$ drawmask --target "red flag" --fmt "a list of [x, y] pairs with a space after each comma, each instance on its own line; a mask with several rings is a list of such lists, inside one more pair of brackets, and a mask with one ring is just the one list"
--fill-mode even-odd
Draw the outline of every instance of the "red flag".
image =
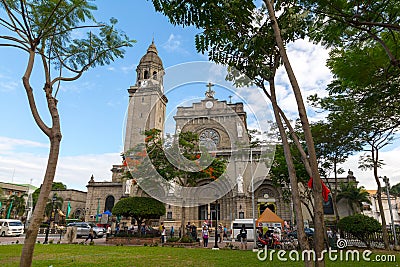
[[[322, 180], [321, 179], [322, 191], [322, 195], [325, 202], [327, 202], [329, 199], [329, 195], [330, 191], [328, 187], [326, 186]], [[313, 184], [313, 179], [311, 176], [310, 179], [308, 182], [308, 187], [310, 188], [314, 187], [312, 186]]]

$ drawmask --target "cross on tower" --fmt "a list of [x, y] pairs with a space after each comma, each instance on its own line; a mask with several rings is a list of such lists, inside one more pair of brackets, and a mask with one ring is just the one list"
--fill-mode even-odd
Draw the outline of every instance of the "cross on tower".
[[205, 86], [209, 88], [208, 89], [205, 94], [206, 97], [209, 98], [214, 98], [215, 90], [214, 92], [211, 88], [213, 87], [211, 86], [215, 86], [210, 82]]
[[232, 96], [230, 94], [229, 99], [230, 99], [229, 103], [231, 104], [232, 102]]

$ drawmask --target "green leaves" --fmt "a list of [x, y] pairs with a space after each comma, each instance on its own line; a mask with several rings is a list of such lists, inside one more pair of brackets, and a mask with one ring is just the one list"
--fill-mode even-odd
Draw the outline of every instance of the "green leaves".
[[[156, 172], [167, 181], [173, 181], [182, 186], [196, 186], [199, 181], [203, 179], [210, 179], [214, 180], [219, 178], [225, 171], [226, 165], [224, 160], [212, 157], [211, 155], [199, 148], [198, 134], [190, 132], [183, 132], [179, 134], [179, 139], [175, 141], [168, 146], [164, 146], [161, 137], [161, 131], [156, 129], [146, 130], [145, 145], [138, 145], [133, 150], [126, 153], [126, 158], [128, 162], [129, 169], [133, 178], [157, 175]], [[139, 183], [145, 183], [147, 179], [141, 179]]]
[[381, 230], [381, 224], [375, 219], [371, 217], [361, 214], [356, 214], [351, 216], [345, 217], [340, 220], [337, 225], [339, 229], [355, 236], [366, 243], [369, 248], [368, 235], [372, 234]]
[[[115, 28], [117, 21], [114, 17], [110, 19], [110, 24], [102, 23], [97, 23], [91, 12], [97, 9], [91, 0], [69, 0], [65, 1], [55, 0], [45, 1], [31, 0], [29, 1], [22, 1], [18, 4], [14, 1], [3, 1], [1, 5], [8, 17], [0, 19], [0, 27], [4, 30], [4, 34], [0, 37], [0, 46], [11, 46], [22, 49], [28, 52], [31, 51], [37, 55], [41, 56], [47, 66], [52, 66], [59, 70], [66, 69], [75, 76], [69, 77], [57, 77], [53, 82], [64, 80], [75, 80], [88, 68], [111, 63], [115, 59], [123, 57], [125, 52], [123, 48], [132, 46], [135, 41], [129, 39], [127, 35]], [[84, 38], [75, 38], [79, 36]]]
[[166, 211], [164, 204], [157, 200], [153, 198], [145, 197], [128, 197], [122, 199], [116, 203], [111, 212], [116, 215], [120, 215], [128, 217], [132, 217], [140, 220], [145, 219], [149, 219], [155, 217], [164, 215]]
[[353, 212], [357, 212], [357, 210], [362, 209], [362, 204], [363, 202], [371, 204], [371, 202], [368, 197], [369, 193], [366, 191], [364, 187], [357, 187], [357, 186], [354, 182], [351, 182], [347, 183], [341, 183], [340, 186], [339, 192], [337, 195], [337, 201], [339, 201], [343, 199], [347, 200], [348, 203], [350, 208]]

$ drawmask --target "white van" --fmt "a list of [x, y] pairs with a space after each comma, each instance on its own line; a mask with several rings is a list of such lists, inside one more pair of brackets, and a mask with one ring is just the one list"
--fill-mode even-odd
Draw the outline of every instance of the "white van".
[[21, 221], [20, 220], [10, 219], [0, 219], [0, 236], [17, 236], [17, 237], [23, 234], [24, 232], [24, 227]]
[[232, 237], [231, 235], [232, 240], [237, 240], [237, 237], [240, 232], [240, 228], [241, 230], [243, 223], [245, 226], [246, 231], [247, 229], [247, 240], [249, 241], [253, 241], [254, 239], [254, 228], [253, 219], [234, 219], [236, 220], [232, 221], [231, 227], [232, 231]]

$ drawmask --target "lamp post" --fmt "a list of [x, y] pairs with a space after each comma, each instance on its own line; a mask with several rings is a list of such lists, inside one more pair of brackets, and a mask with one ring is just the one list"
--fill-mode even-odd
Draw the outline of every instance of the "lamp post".
[[[390, 185], [388, 177], [384, 176], [383, 179], [386, 185], [386, 191], [388, 202], [389, 209], [391, 218], [392, 227], [392, 231], [394, 238], [394, 242], [396, 248], [398, 245], [396, 234], [396, 231], [394, 223], [393, 214], [391, 203], [391, 200], [389, 190]], [[382, 178], [381, 176], [380, 178]]]
[[218, 243], [218, 231], [217, 233], [218, 225], [218, 199], [216, 199], [215, 204], [216, 202], [215, 211], [216, 214], [215, 215], [216, 220], [215, 227], [215, 244], [213, 248], [213, 250], [219, 250]]
[[253, 153], [251, 145], [250, 147], [250, 170], [251, 174], [252, 198], [252, 210], [253, 228], [253, 248], [255, 249], [257, 248], [256, 241], [257, 240], [256, 235], [255, 215], [255, 195], [254, 189], [253, 164]]
[[98, 220], [100, 209], [100, 198], [98, 198], [97, 215], [96, 213], [96, 222], [97, 224]]
[[52, 198], [52, 204], [51, 208], [50, 215], [48, 222], [48, 224], [46, 230], [45, 240], [44, 240], [43, 244], [48, 244], [48, 238], [50, 227], [51, 220], [52, 218], [52, 214], [54, 206], [54, 202], [58, 199], [57, 198], [55, 193]]

